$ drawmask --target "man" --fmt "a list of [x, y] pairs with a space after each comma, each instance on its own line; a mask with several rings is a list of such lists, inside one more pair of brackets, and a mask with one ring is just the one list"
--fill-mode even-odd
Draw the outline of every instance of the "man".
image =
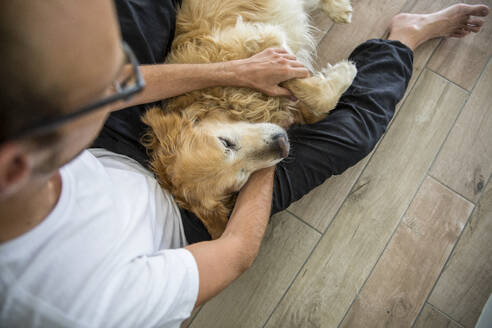
[[[0, 326], [71, 327], [87, 326], [92, 327], [178, 327], [193, 309], [218, 293], [250, 266], [256, 255], [269, 218], [272, 201], [274, 212], [281, 210], [333, 174], [339, 174], [369, 153], [383, 133], [393, 114], [395, 104], [402, 97], [411, 74], [412, 51], [421, 43], [431, 38], [443, 36], [461, 37], [480, 30], [483, 21], [475, 16], [486, 16], [490, 10], [485, 6], [458, 5], [430, 15], [398, 15], [393, 19], [388, 40], [372, 40], [358, 47], [351, 56], [360, 70], [353, 85], [326, 119], [313, 125], [291, 128], [289, 132], [297, 152], [294, 161], [256, 172], [241, 191], [222, 238], [187, 245], [187, 239], [206, 240], [190, 213], [182, 212], [146, 169], [135, 140], [140, 132], [128, 109], [112, 114], [94, 146], [107, 148], [83, 150], [93, 142], [111, 111], [168, 98], [191, 90], [217, 85], [248, 86], [272, 95], [290, 95], [277, 84], [290, 78], [307, 76], [308, 72], [284, 50], [268, 50], [245, 60], [206, 65], [154, 65], [137, 67], [131, 48], [122, 45], [112, 3], [108, 0], [64, 1], [35, 1], [18, 0], [1, 2], [0, 37], [4, 46], [0, 55], [2, 82], [0, 129]], [[141, 60], [149, 62], [162, 60], [156, 54], [167, 45], [148, 37], [159, 25], [155, 18], [164, 18], [172, 39], [173, 1], [120, 1], [117, 5], [124, 38], [131, 42]], [[189, 224], [185, 231], [181, 219]]]

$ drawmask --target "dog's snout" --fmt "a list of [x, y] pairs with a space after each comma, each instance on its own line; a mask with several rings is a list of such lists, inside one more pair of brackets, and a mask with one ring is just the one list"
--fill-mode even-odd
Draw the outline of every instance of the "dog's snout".
[[272, 136], [272, 140], [274, 141], [278, 141], [276, 140], [283, 138], [281, 139], [286, 139], [286, 137], [285, 133], [277, 133], [273, 135]]
[[278, 149], [279, 149], [281, 157], [285, 158], [286, 157], [288, 156], [289, 150], [290, 145], [287, 136], [288, 135], [284, 132], [280, 133], [277, 133], [272, 135], [272, 139], [274, 147]]

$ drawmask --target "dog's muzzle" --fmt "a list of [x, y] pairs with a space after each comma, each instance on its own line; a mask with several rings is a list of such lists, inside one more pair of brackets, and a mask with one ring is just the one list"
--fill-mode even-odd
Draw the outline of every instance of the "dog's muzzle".
[[281, 158], [284, 158], [288, 156], [290, 148], [290, 146], [287, 135], [284, 131], [283, 133], [278, 133], [273, 135], [272, 138], [272, 146], [276, 152], [277, 151], [279, 152], [278, 153]]

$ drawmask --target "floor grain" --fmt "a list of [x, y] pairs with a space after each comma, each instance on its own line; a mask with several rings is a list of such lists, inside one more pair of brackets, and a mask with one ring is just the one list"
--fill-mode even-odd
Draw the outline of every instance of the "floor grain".
[[415, 324], [414, 328], [463, 328], [463, 327], [439, 311], [429, 304], [425, 304], [425, 305]]
[[349, 311], [342, 323], [341, 328], [398, 327], [410, 327], [416, 318], [454, 246], [473, 208], [473, 203], [467, 201], [432, 178], [427, 177], [415, 197], [392, 238], [367, 281]]
[[385, 137], [352, 191], [300, 274], [271, 318], [266, 327], [335, 327], [340, 321], [379, 257], [397, 224], [418, 188], [439, 148], [452, 125], [467, 96], [465, 92], [429, 71], [425, 71]]
[[200, 327], [228, 328], [233, 327], [238, 328], [242, 327], [247, 328], [261, 327], [264, 323], [284, 293], [307, 258], [320, 237], [318, 233], [288, 213], [282, 212], [273, 217], [265, 235], [259, 254], [253, 266], [237, 280], [220, 294], [204, 305], [190, 326], [191, 328]]
[[466, 228], [430, 297], [428, 302], [461, 324], [465, 327], [474, 327], [483, 307], [492, 291], [492, 183], [489, 183], [473, 213], [469, 223]]
[[435, 177], [450, 187], [474, 202], [478, 200], [483, 191], [486, 182], [492, 171], [492, 149], [490, 141], [492, 140], [492, 102], [490, 96], [492, 89], [492, 59], [488, 64], [480, 80], [457, 121], [430, 172]]

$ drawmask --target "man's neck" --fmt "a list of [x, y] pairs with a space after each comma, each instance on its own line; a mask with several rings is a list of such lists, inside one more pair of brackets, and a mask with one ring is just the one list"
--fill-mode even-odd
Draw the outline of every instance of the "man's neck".
[[49, 214], [54, 208], [60, 196], [62, 186], [60, 173], [58, 171], [47, 179], [38, 179], [33, 181], [17, 192], [13, 195], [1, 200], [0, 201], [0, 243], [13, 239], [25, 233], [40, 224]]

